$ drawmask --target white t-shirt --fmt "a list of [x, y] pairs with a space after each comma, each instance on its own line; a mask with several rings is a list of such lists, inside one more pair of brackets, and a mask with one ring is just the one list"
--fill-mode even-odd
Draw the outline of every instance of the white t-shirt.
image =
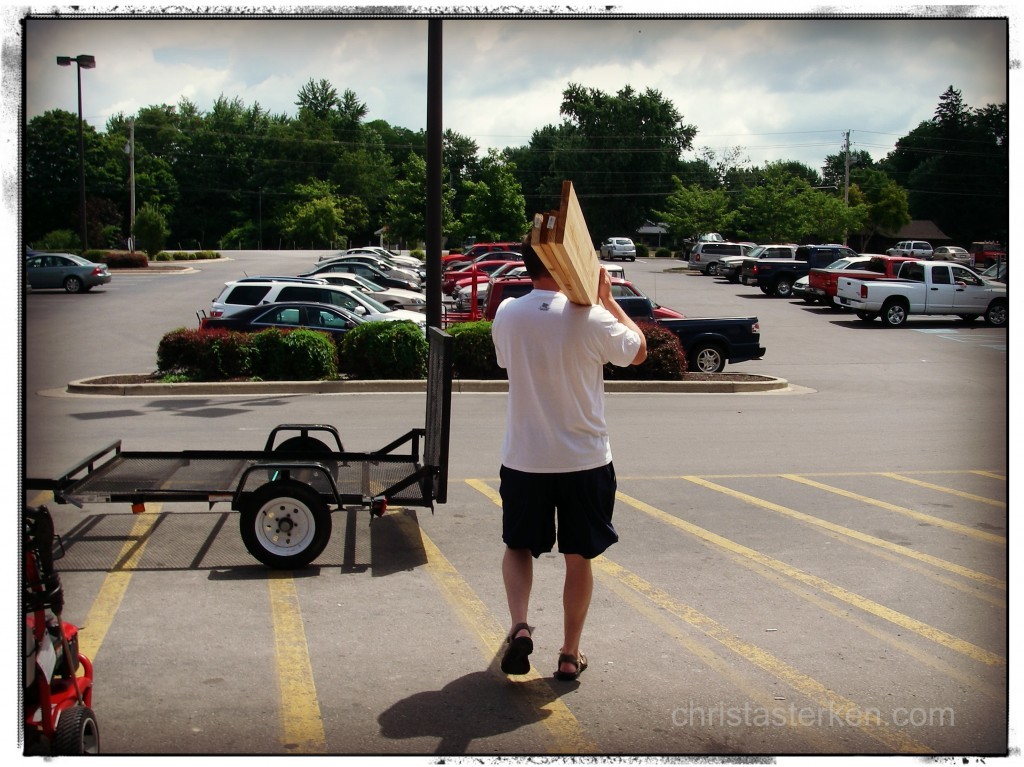
[[624, 368], [633, 361], [642, 343], [638, 334], [618, 320], [603, 306], [584, 306], [571, 303], [562, 292], [535, 289], [527, 295], [500, 303], [491, 328], [498, 364], [508, 371], [509, 393], [502, 463], [509, 468], [526, 472], [549, 473], [585, 470], [604, 466], [612, 460], [604, 413], [603, 364], [610, 363]]

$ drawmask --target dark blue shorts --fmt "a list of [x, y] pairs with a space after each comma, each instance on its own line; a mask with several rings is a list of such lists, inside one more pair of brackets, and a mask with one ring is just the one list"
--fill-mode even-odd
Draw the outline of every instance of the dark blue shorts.
[[557, 537], [558, 549], [561, 554], [577, 554], [589, 559], [596, 557], [619, 539], [611, 522], [617, 484], [613, 464], [589, 470], [560, 473], [542, 473], [522, 472], [502, 466], [500, 470], [500, 492], [503, 510], [503, 541], [511, 549], [529, 549], [534, 557], [552, 551]]

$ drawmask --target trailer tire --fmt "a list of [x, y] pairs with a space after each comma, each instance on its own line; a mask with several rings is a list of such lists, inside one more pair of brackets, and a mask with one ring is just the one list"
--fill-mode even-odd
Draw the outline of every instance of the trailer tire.
[[320, 495], [308, 485], [290, 479], [265, 484], [251, 494], [240, 511], [240, 534], [245, 547], [257, 560], [274, 569], [297, 569], [307, 566], [322, 553], [330, 538], [332, 525], [330, 512]]
[[87, 755], [98, 755], [100, 751], [99, 730], [95, 715], [90, 708], [80, 705], [76, 705], [62, 711], [56, 724], [53, 745], [53, 750], [56, 755], [78, 756]]

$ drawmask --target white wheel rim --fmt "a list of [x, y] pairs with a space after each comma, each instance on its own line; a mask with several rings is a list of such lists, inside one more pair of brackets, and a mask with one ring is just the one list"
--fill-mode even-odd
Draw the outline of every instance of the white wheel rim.
[[281, 556], [291, 556], [302, 552], [310, 545], [315, 534], [316, 526], [315, 516], [308, 506], [291, 497], [279, 497], [266, 502], [258, 511], [255, 522], [255, 533], [260, 546], [270, 553]]

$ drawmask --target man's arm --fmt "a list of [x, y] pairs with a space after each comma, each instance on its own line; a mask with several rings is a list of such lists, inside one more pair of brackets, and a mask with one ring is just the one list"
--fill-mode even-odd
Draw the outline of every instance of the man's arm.
[[638, 334], [640, 339], [640, 347], [631, 363], [633, 365], [640, 365], [647, 358], [647, 345], [645, 335], [632, 319], [612, 297], [611, 286], [611, 279], [606, 270], [601, 266], [598, 289], [598, 298], [601, 304], [620, 322]]

